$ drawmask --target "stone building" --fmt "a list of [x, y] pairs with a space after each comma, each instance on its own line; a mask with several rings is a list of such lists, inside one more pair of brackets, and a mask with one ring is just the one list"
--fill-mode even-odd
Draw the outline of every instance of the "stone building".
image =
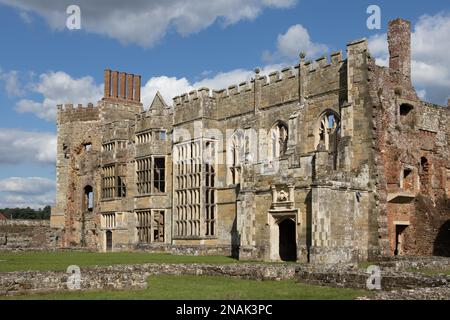
[[252, 80], [217, 91], [201, 88], [174, 98], [170, 107], [158, 93], [148, 109], [140, 101], [141, 76], [106, 70], [104, 98], [95, 106], [58, 106], [57, 185], [57, 202], [52, 210], [51, 225], [62, 230], [61, 246], [83, 246], [103, 251], [133, 250], [162, 251], [190, 254], [225, 254], [253, 260], [295, 260], [300, 262], [323, 263], [349, 262], [393, 255], [449, 255], [450, 137], [450, 112], [448, 107], [435, 105], [420, 100], [411, 84], [411, 67], [410, 22], [398, 19], [389, 23], [389, 67], [376, 66], [365, 39], [348, 43], [345, 60], [340, 51], [310, 62], [302, 55], [297, 66], [262, 76], [257, 69]]

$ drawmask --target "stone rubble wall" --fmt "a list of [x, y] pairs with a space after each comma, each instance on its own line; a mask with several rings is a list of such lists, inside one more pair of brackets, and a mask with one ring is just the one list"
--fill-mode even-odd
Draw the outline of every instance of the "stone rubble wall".
[[[146, 289], [148, 276], [163, 275], [188, 275], [223, 276], [254, 280], [282, 280], [295, 279], [302, 283], [325, 286], [366, 289], [366, 283], [369, 275], [365, 270], [349, 265], [338, 265], [318, 266], [291, 264], [260, 264], [256, 263], [238, 264], [151, 264], [102, 266], [81, 268], [81, 285], [80, 290], [105, 290]], [[397, 263], [398, 270], [388, 267], [381, 266], [381, 284], [383, 292], [394, 290], [405, 292], [406, 296], [422, 295], [426, 297], [428, 293], [436, 298], [445, 295], [449, 300], [450, 275], [441, 274], [432, 276], [404, 271], [400, 268], [409, 268], [410, 264], [405, 263]], [[60, 291], [68, 291], [67, 281], [70, 274], [63, 271], [27, 271], [23, 272], [15, 272], [1, 273], [0, 282], [0, 295], [10, 295], [40, 293]], [[428, 267], [437, 263], [443, 266], [448, 265], [450, 259], [435, 259], [440, 262], [432, 263], [432, 259], [422, 259], [421, 265]], [[397, 293], [392, 293], [394, 298]], [[409, 290], [415, 290], [412, 294]]]
[[[348, 288], [367, 289], [367, 280], [370, 276], [365, 270], [352, 267], [336, 267], [336, 266], [316, 268], [312, 267], [302, 267], [297, 268], [297, 277], [300, 282], [316, 285], [321, 285], [344, 288]], [[435, 275], [431, 276], [386, 268], [381, 268], [381, 290], [386, 291], [399, 289], [418, 288], [424, 288], [444, 286], [450, 284], [450, 276], [444, 275]]]
[[33, 220], [13, 219], [11, 220], [5, 220], [0, 222], [0, 250], [20, 249], [28, 249], [32, 248], [33, 250], [55, 248], [58, 244], [58, 239], [60, 231], [50, 227], [50, 220]]
[[366, 296], [357, 298], [357, 300], [450, 300], [450, 285], [445, 286], [428, 288], [410, 289], [399, 290], [395, 290], [388, 292], [380, 292], [373, 296], [369, 297]]
[[[104, 267], [97, 267], [81, 268], [81, 275], [80, 290], [110, 290], [133, 289], [145, 289], [147, 286], [147, 277], [154, 275], [195, 275], [218, 276], [225, 276], [256, 280], [278, 280], [293, 279], [295, 275], [295, 265], [285, 265], [239, 264], [216, 265], [202, 264], [143, 264], [141, 265], [119, 265]], [[25, 272], [14, 272], [2, 273], [0, 279], [0, 295], [28, 294], [61, 291], [68, 291], [67, 282], [70, 275], [63, 271], [27, 271]]]

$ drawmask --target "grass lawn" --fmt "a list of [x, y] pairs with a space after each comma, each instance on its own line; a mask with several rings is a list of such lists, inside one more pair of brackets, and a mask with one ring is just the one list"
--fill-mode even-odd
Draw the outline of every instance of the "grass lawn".
[[436, 275], [442, 274], [446, 275], [450, 275], [450, 268], [448, 269], [434, 269], [430, 268], [426, 269], [418, 269], [412, 268], [407, 271], [418, 273], [420, 273], [431, 276]]
[[4, 252], [0, 252], [0, 272], [35, 270], [66, 270], [68, 266], [73, 265], [83, 266], [125, 264], [162, 263], [206, 263], [217, 264], [238, 263], [239, 261], [230, 257], [218, 256], [179, 256], [162, 253], [151, 253], [133, 252], [113, 253], [81, 252], [71, 252], [22, 252], [16, 253]]
[[84, 300], [131, 299], [160, 300], [187, 300], [191, 299], [206, 300], [244, 300], [248, 299], [261, 300], [278, 300], [282, 299], [289, 300], [349, 300], [361, 296], [370, 294], [368, 291], [315, 286], [297, 283], [295, 280], [269, 281], [244, 280], [217, 276], [154, 276], [149, 278], [148, 288], [144, 290], [124, 291], [78, 292], [10, 297], [6, 299], [24, 299], [74, 300], [79, 299]]

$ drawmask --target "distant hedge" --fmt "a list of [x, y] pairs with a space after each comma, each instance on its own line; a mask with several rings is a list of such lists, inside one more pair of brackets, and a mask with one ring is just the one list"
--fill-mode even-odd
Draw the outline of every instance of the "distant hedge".
[[0, 209], [0, 213], [1, 213], [8, 219], [29, 219], [46, 220], [50, 219], [51, 206], [47, 206], [45, 207], [37, 210], [27, 207], [29, 208], [8, 208]]

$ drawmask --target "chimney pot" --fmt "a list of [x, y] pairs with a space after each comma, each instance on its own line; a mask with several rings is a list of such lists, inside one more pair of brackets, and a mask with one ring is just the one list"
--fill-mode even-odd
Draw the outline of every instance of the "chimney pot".
[[127, 74], [125, 72], [121, 72], [120, 75], [120, 97], [121, 99], [125, 99], [126, 97], [126, 78]]
[[118, 73], [117, 71], [113, 71], [112, 74], [112, 96], [113, 98], [117, 98], [118, 96]]
[[104, 96], [105, 98], [109, 98], [111, 95], [111, 70], [107, 69], [104, 72]]

